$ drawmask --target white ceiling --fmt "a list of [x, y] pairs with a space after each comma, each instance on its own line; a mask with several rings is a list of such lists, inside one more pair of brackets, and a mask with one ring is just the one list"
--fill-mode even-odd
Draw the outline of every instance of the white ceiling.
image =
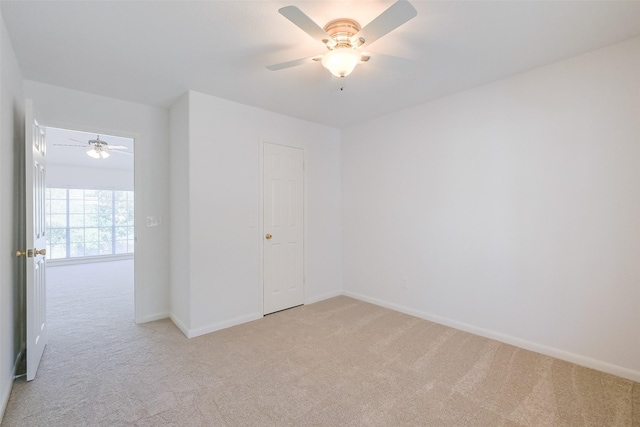
[[47, 145], [47, 161], [49, 165], [59, 165], [80, 167], [94, 169], [115, 169], [132, 171], [134, 166], [134, 139], [107, 135], [100, 135], [100, 140], [107, 142], [111, 146], [121, 145], [127, 147], [127, 150], [110, 150], [108, 159], [96, 159], [87, 155], [87, 151], [91, 148], [87, 141], [96, 139], [96, 134], [78, 131], [54, 128], [49, 127], [46, 131]]
[[277, 8], [295, 4], [320, 25], [339, 17], [352, 18], [365, 25], [391, 5], [393, 1], [300, 1], [13, 1], [1, 0], [2, 12], [25, 79], [145, 104], [167, 107], [180, 95], [189, 89], [339, 128], [489, 82], [633, 37], [640, 35], [640, 1], [411, 1], [419, 13], [416, 18], [372, 44], [369, 51], [415, 59], [410, 66], [400, 69], [376, 68], [374, 55], [368, 64], [359, 65], [347, 81], [344, 93], [319, 63], [274, 72], [266, 69], [267, 65], [324, 53], [325, 48], [280, 15]]

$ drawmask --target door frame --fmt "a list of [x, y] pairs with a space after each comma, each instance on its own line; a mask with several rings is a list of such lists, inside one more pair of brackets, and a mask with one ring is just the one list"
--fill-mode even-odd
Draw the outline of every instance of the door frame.
[[265, 232], [264, 221], [264, 145], [265, 143], [303, 150], [303, 252], [303, 304], [306, 304], [307, 286], [306, 278], [308, 270], [307, 244], [308, 228], [308, 186], [307, 163], [307, 153], [306, 144], [302, 143], [297, 144], [290, 141], [286, 143], [276, 142], [277, 138], [270, 139], [266, 138], [259, 138], [259, 198], [258, 203], [259, 209], [257, 221], [258, 234], [257, 237], [259, 249], [259, 269], [260, 277], [258, 290], [260, 302], [259, 306], [261, 315], [264, 317], [264, 238]]
[[[142, 210], [141, 202], [142, 198], [142, 162], [139, 157], [141, 152], [138, 148], [141, 137], [139, 134], [120, 131], [98, 126], [88, 126], [88, 125], [52, 120], [43, 124], [44, 127], [52, 127], [82, 132], [110, 135], [133, 139], [134, 173], [134, 237], [136, 243], [140, 231], [145, 219]], [[139, 288], [139, 283], [143, 282], [139, 279], [140, 272], [136, 265], [136, 251], [134, 250], [133, 258], [134, 262], [134, 321], [137, 323], [143, 323], [141, 307], [143, 307], [142, 297], [143, 293]]]

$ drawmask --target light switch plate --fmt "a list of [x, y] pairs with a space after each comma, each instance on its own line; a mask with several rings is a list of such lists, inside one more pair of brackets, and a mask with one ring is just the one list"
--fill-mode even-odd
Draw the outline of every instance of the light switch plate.
[[156, 227], [160, 225], [161, 223], [161, 218], [159, 217], [151, 216], [147, 216], [146, 219], [146, 227]]

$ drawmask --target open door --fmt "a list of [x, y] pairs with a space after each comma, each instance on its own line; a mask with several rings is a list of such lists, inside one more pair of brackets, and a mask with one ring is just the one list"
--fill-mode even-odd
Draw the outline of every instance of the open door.
[[46, 253], [45, 246], [45, 157], [46, 151], [45, 132], [34, 116], [33, 102], [26, 99], [25, 112], [25, 193], [26, 221], [26, 249], [17, 252], [17, 256], [24, 256], [26, 260], [26, 312], [27, 334], [26, 352], [27, 380], [30, 381], [34, 379], [47, 342], [45, 269], [46, 265], [45, 257]]

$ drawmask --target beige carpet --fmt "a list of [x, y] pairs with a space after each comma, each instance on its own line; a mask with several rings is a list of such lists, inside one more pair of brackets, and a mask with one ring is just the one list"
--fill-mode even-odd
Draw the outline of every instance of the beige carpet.
[[[640, 384], [479, 337], [345, 297], [340, 297], [278, 313], [260, 320], [188, 341], [168, 319], [138, 326], [132, 320], [131, 261], [98, 265], [102, 272], [94, 274], [85, 266], [50, 269], [50, 339], [35, 382], [16, 381], [2, 426], [263, 426], [267, 425], [376, 426], [422, 425], [428, 426], [640, 426]], [[107, 280], [114, 273], [116, 284]]]

